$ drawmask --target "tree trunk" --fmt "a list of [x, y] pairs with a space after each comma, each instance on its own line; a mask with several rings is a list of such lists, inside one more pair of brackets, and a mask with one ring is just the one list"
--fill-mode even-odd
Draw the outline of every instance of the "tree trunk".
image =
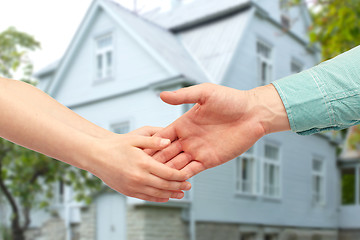
[[15, 227], [17, 226], [12, 225], [12, 240], [25, 240], [25, 238], [24, 231], [19, 227]]

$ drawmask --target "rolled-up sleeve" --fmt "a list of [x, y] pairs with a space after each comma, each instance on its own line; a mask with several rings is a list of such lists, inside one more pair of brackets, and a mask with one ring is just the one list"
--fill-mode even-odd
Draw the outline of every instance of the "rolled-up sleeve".
[[273, 84], [277, 90], [281, 98], [286, 109], [292, 131], [302, 135], [307, 135], [327, 130], [340, 130], [360, 123], [360, 46], [309, 69], [297, 74], [292, 75], [276, 81]]

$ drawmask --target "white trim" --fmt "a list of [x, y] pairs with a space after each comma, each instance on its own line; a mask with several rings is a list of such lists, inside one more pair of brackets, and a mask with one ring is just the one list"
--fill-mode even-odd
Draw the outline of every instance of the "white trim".
[[[245, 152], [234, 160], [236, 165], [235, 170], [235, 190], [236, 194], [241, 195], [252, 197], [250, 196], [256, 196], [258, 193], [258, 187], [257, 189], [258, 183], [258, 173], [257, 168], [259, 159], [256, 153], [256, 149], [255, 145], [252, 147], [253, 153]], [[251, 167], [250, 180], [251, 185], [250, 188], [251, 188], [250, 192], [244, 191], [242, 186], [243, 184], [243, 178], [241, 168], [242, 170], [242, 164], [244, 160], [244, 158], [248, 159], [251, 163]]]
[[[115, 78], [115, 66], [116, 64], [114, 60], [115, 60], [117, 54], [116, 53], [115, 49], [116, 37], [113, 31], [109, 31], [102, 35], [98, 35], [92, 39], [93, 45], [93, 70], [94, 84], [102, 83], [107, 82]], [[99, 50], [98, 43], [102, 39], [108, 38], [109, 36], [111, 39], [111, 45], [100, 49]], [[107, 64], [106, 56], [108, 52], [111, 52], [112, 57], [111, 62], [111, 71], [110, 75], [107, 75], [107, 71], [106, 62]], [[101, 76], [99, 79], [98, 72], [98, 64], [97, 59], [101, 54], [102, 58], [102, 71]]]
[[[261, 190], [261, 194], [264, 198], [269, 199], [280, 200], [282, 197], [282, 159], [281, 161], [282, 157], [281, 145], [275, 141], [267, 140], [265, 140], [262, 146], [261, 165], [261, 173], [262, 179]], [[265, 164], [269, 165], [273, 165], [277, 167], [278, 171], [278, 181], [277, 192], [276, 196], [266, 195], [264, 191], [265, 185]], [[271, 146], [277, 148], [278, 152], [278, 157], [277, 161], [272, 160], [265, 157], [265, 147], [267, 146]]]
[[57, 86], [62, 83], [63, 77], [67, 70], [76, 52], [80, 49], [80, 45], [83, 39], [86, 35], [87, 30], [93, 25], [92, 23], [95, 19], [96, 14], [100, 12], [99, 10], [103, 10], [111, 17], [142, 47], [171, 75], [176, 75], [178, 72], [171, 66], [153, 49], [137, 34], [129, 27], [122, 21], [118, 14], [114, 13], [114, 12], [108, 5], [101, 0], [93, 0], [93, 1], [70, 44], [59, 64], [58, 70], [45, 90], [50, 95], [55, 98], [57, 91]]
[[[324, 157], [319, 156], [317, 155], [313, 155], [311, 161], [311, 200], [314, 206], [320, 206], [324, 207], [326, 204], [326, 192], [327, 194], [326, 187], [327, 189], [326, 178], [327, 166]], [[314, 199], [314, 193], [315, 195], [314, 188], [314, 177], [319, 177], [323, 180], [321, 180], [323, 186], [321, 186], [321, 189], [322, 193], [320, 193], [321, 201], [319, 202]], [[319, 171], [315, 171], [313, 167], [314, 161], [320, 161], [321, 163], [321, 170]]]
[[97, 0], [93, 0], [93, 1], [86, 14], [75, 34], [65, 53], [60, 62], [58, 68], [55, 75], [51, 80], [47, 86], [45, 90], [50, 95], [55, 98], [56, 91], [55, 91], [58, 84], [61, 80], [73, 58], [73, 57], [78, 49], [78, 45], [80, 45], [81, 41], [84, 37], [87, 30], [92, 24], [91, 24], [95, 18], [94, 16], [98, 11], [99, 5]]
[[164, 60], [161, 56], [142, 39], [134, 30], [127, 26], [119, 16], [118, 14], [114, 13], [111, 8], [104, 3], [105, 2], [100, 2], [99, 4], [103, 9], [107, 10], [107, 12], [112, 18], [116, 20], [119, 25], [140, 45], [141, 46], [164, 68], [168, 73], [172, 75], [176, 75], [178, 72]]
[[[274, 60], [273, 62], [274, 56], [274, 49], [273, 44], [269, 43], [268, 41], [261, 37], [257, 36], [255, 46], [255, 50], [257, 62], [257, 74], [258, 84], [259, 86], [266, 85], [273, 81], [274, 79]], [[259, 44], [266, 48], [268, 48], [269, 52], [269, 56], [268, 57], [264, 56], [258, 52], [258, 46]], [[267, 65], [266, 74], [267, 75], [265, 80], [263, 83], [262, 74], [262, 66], [264, 62]]]

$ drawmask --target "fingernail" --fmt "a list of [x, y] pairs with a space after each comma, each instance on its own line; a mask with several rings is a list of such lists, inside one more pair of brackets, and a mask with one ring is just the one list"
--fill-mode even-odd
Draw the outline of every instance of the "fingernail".
[[162, 139], [160, 143], [161, 146], [166, 146], [170, 144], [172, 142], [168, 139]]
[[191, 185], [192, 184], [188, 183], [185, 185], [185, 189], [183, 189], [187, 191], [191, 189]]
[[185, 193], [177, 193], [177, 194], [176, 198], [179, 199], [183, 198], [184, 194]]

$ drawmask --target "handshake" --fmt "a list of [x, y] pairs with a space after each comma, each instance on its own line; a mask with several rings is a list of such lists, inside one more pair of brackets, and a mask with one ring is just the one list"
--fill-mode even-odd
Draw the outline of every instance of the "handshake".
[[243, 91], [208, 83], [181, 89], [177, 91], [160, 93], [164, 102], [174, 105], [185, 104], [195, 104], [189, 111], [165, 128], [145, 127], [126, 134], [115, 134], [86, 120], [35, 87], [20, 81], [0, 78], [0, 111], [3, 115], [0, 119], [0, 137], [90, 172], [100, 178], [111, 188], [126, 195], [149, 201], [165, 202], [172, 198], [182, 199], [185, 191], [192, 187], [186, 180], [202, 171], [222, 164], [236, 157], [246, 151], [259, 139], [268, 133], [291, 130], [285, 108], [277, 91], [272, 84], [247, 91]]
[[243, 91], [208, 83], [181, 89], [174, 92], [163, 92], [160, 96], [163, 101], [171, 105], [188, 104], [195, 104], [189, 111], [165, 128], [144, 127], [127, 134], [120, 135], [108, 132], [104, 137], [98, 138], [97, 149], [93, 156], [102, 156], [102, 158], [89, 161], [89, 165], [83, 168], [99, 177], [109, 186], [115, 190], [129, 196], [149, 201], [160, 202], [165, 202], [172, 198], [180, 199], [184, 197], [183, 191], [190, 190], [191, 184], [185, 181], [202, 171], [222, 164], [236, 157], [246, 151], [259, 139], [265, 135], [274, 132], [290, 130], [290, 127], [286, 112], [280, 97], [272, 84], [247, 91]]

